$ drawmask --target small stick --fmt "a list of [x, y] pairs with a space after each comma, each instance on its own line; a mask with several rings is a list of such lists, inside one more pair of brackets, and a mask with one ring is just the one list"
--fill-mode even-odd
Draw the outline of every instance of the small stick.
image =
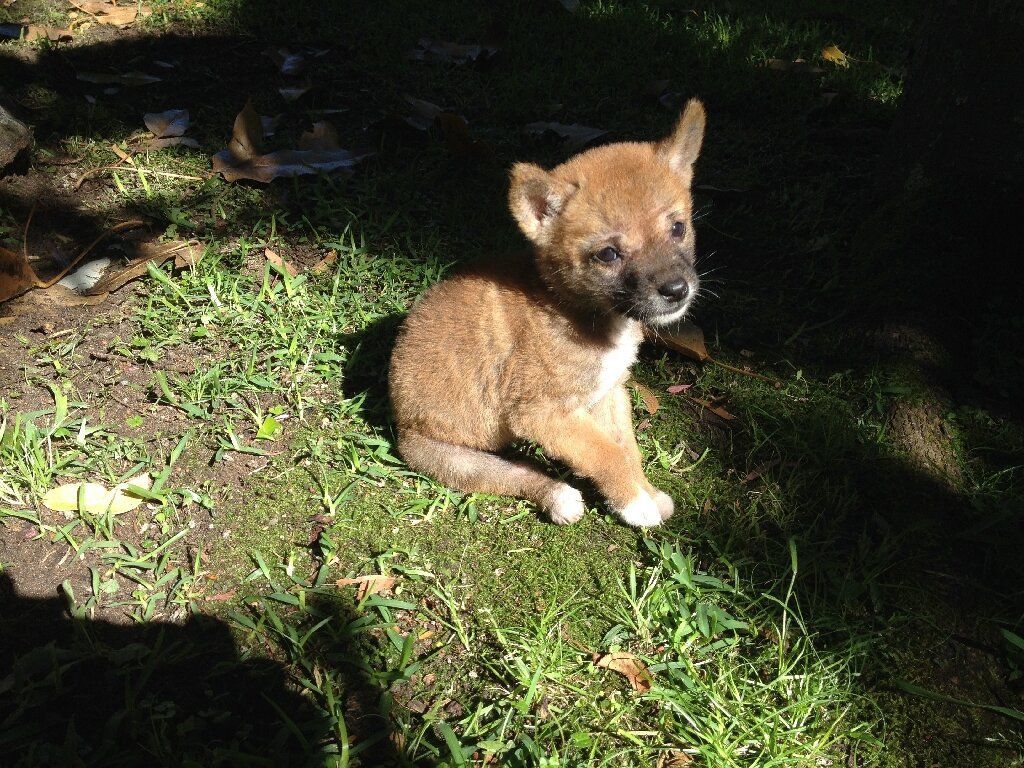
[[116, 225], [97, 237], [84, 249], [58, 274], [47, 281], [37, 280], [35, 284], [38, 288], [48, 288], [57, 283], [70, 272], [70, 270], [80, 262], [98, 245], [109, 236], [117, 232], [122, 230], [144, 225], [146, 222], [139, 220], [130, 220]]
[[38, 200], [35, 200], [31, 208], [25, 223], [23, 233], [23, 254], [25, 262], [28, 263], [28, 258], [27, 239], [30, 226], [32, 220], [38, 204]]
[[765, 375], [739, 368], [723, 362], [710, 356], [708, 360], [713, 363], [730, 371], [762, 380], [772, 384], [777, 388], [781, 387], [781, 381]]

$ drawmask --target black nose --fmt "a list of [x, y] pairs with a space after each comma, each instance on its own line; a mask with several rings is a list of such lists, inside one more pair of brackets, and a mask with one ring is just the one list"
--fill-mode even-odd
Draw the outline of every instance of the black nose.
[[668, 300], [674, 302], [683, 300], [689, 292], [689, 283], [684, 279], [665, 283], [659, 287], [658, 292]]

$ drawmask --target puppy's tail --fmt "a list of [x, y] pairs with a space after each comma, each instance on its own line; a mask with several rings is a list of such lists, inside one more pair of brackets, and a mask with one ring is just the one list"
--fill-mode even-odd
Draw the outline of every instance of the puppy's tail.
[[576, 522], [585, 510], [581, 494], [569, 485], [549, 477], [535, 467], [525, 462], [509, 460], [492, 453], [434, 439], [412, 431], [401, 431], [398, 442], [399, 452], [410, 467], [416, 471], [434, 478], [446, 485], [467, 492], [478, 492], [512, 496], [527, 499], [545, 510], [554, 522], [562, 524]]

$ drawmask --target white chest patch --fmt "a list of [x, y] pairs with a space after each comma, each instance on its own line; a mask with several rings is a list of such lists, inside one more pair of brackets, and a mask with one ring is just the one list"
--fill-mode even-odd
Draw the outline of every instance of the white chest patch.
[[624, 378], [627, 372], [637, 359], [638, 350], [642, 339], [642, 330], [637, 322], [624, 319], [612, 346], [605, 351], [602, 357], [595, 389], [591, 398], [591, 405], [596, 404], [615, 386]]

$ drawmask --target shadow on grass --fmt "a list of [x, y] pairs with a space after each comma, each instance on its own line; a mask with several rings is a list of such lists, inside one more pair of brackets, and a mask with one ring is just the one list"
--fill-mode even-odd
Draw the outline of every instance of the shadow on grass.
[[[9, 575], [0, 573], [0, 749], [6, 766], [221, 766], [318, 766], [332, 763], [320, 747], [340, 729], [323, 710], [315, 706], [283, 664], [239, 648], [229, 626], [221, 619], [194, 613], [183, 623], [116, 624], [70, 616], [63, 598], [23, 598]], [[401, 765], [391, 745], [386, 718], [379, 714], [380, 690], [364, 676], [355, 651], [347, 661], [345, 645], [322, 649], [343, 660], [330, 665], [344, 677], [346, 726], [363, 742], [372, 743], [361, 757], [373, 765]], [[335, 606], [331, 608], [337, 624], [347, 623]]]

